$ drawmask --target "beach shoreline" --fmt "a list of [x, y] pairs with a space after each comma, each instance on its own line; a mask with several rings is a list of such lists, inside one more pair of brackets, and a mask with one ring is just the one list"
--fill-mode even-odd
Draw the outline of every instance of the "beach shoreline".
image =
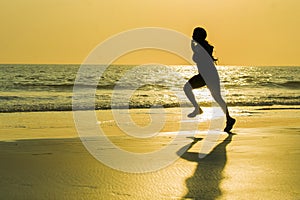
[[[18, 113], [1, 113], [0, 140], [0, 157], [3, 162], [0, 167], [1, 177], [0, 188], [0, 197], [7, 199], [69, 199], [71, 195], [76, 199], [217, 199], [296, 199], [300, 197], [299, 179], [299, 164], [300, 151], [299, 146], [300, 136], [299, 113], [298, 109], [271, 109], [267, 107], [260, 109], [254, 109], [250, 107], [241, 107], [237, 108], [230, 108], [237, 122], [232, 135], [228, 139], [228, 134], [222, 133], [215, 147], [203, 160], [194, 160], [192, 155], [199, 153], [205, 134], [201, 134], [209, 129], [209, 120], [199, 120], [200, 135], [194, 135], [202, 139], [173, 163], [162, 169], [149, 173], [128, 173], [113, 169], [96, 160], [85, 148], [78, 136], [75, 126], [72, 112], [40, 112]], [[165, 145], [169, 144], [171, 136], [163, 133], [176, 133], [180, 127], [179, 122], [184, 122], [178, 108], [167, 108], [165, 112], [167, 122], [160, 132], [156, 137], [145, 139], [141, 142], [126, 136], [114, 121], [111, 110], [96, 111], [100, 126], [108, 138], [121, 148], [131, 152], [140, 153], [150, 152]], [[132, 121], [141, 126], [145, 126], [151, 122], [149, 115], [150, 109], [130, 109]], [[178, 149], [183, 148], [179, 144]]]

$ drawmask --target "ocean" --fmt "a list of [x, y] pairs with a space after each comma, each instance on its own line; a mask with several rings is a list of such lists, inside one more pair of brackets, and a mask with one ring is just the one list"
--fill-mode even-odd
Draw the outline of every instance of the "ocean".
[[[1, 64], [0, 67], [0, 112], [23, 112], [46, 111], [71, 111], [72, 107], [73, 89], [75, 81], [82, 89], [87, 88], [96, 88], [95, 99], [95, 109], [111, 109], [116, 104], [120, 107], [128, 105], [131, 108], [148, 108], [154, 105], [160, 105], [164, 107], [168, 107], [191, 106], [185, 97], [182, 88], [185, 82], [198, 72], [195, 66], [170, 66], [150, 65], [144, 66], [112, 65], [106, 68], [103, 74], [99, 75], [99, 69], [103, 69], [103, 65], [92, 65], [88, 66], [86, 72], [79, 72], [80, 65], [16, 64]], [[300, 105], [300, 67], [262, 67], [240, 66], [216, 66], [219, 72], [223, 94], [228, 106], [273, 106], [296, 107]], [[201, 106], [211, 106], [212, 100], [208, 88], [201, 88], [194, 91]], [[123, 94], [132, 94], [130, 98], [123, 98]], [[75, 79], [79, 73], [80, 79]], [[81, 108], [85, 109], [84, 104]]]

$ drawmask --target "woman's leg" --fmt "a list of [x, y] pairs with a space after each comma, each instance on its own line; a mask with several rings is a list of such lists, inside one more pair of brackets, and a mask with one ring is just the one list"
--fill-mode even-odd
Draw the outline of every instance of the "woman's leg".
[[194, 76], [185, 84], [183, 89], [187, 97], [193, 105], [195, 109], [194, 110], [192, 113], [188, 114], [188, 117], [195, 117], [195, 116], [203, 113], [202, 109], [201, 109], [196, 100], [192, 90], [196, 88], [200, 88], [206, 85], [206, 84], [203, 78], [200, 74], [198, 74]]
[[188, 117], [194, 117], [199, 114], [202, 114], [203, 112], [201, 108], [199, 106], [196, 100], [192, 90], [193, 90], [193, 89], [190, 83], [188, 81], [184, 86], [184, 88], [183, 89], [187, 97], [190, 101], [194, 107], [196, 109], [193, 112], [188, 115]]
[[226, 104], [222, 96], [221, 95], [219, 88], [218, 90], [210, 90], [213, 97], [218, 104], [219, 104], [223, 111], [226, 115], [226, 126], [224, 130], [226, 132], [230, 132], [230, 131], [235, 123], [236, 120], [230, 116], [227, 105]]
[[209, 87], [212, 96], [217, 103], [218, 103], [222, 110], [223, 110], [224, 114], [226, 114], [226, 117], [230, 117], [226, 103], [221, 95], [220, 90], [211, 90]]

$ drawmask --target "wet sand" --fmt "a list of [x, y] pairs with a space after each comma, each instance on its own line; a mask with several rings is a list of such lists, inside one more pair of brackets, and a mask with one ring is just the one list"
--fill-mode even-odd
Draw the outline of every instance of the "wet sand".
[[[110, 168], [97, 160], [86, 150], [78, 136], [74, 123], [72, 112], [0, 113], [0, 157], [1, 161], [0, 170], [0, 199], [7, 199], [227, 199], [300, 199], [300, 193], [300, 142], [300, 113], [298, 109], [257, 110], [245, 108], [238, 108], [245, 111], [234, 114], [237, 119], [237, 123], [233, 130], [234, 135], [222, 133], [212, 151], [204, 159], [199, 159], [199, 153], [206, 136], [205, 132], [209, 127], [209, 120], [200, 120], [198, 128], [200, 132], [196, 134], [197, 140], [189, 136], [183, 138], [193, 144], [186, 152], [184, 143], [177, 142], [175, 146], [181, 154], [180, 158], [168, 166], [156, 171], [147, 173], [129, 173]], [[124, 134], [113, 119], [110, 111], [97, 111], [100, 126], [110, 140], [119, 147], [130, 152], [145, 153], [154, 151], [168, 145], [175, 135], [169, 134], [180, 129], [180, 115], [177, 108], [166, 109], [167, 122], [156, 137], [140, 139], [133, 138]], [[147, 125], [151, 121], [148, 115], [148, 109], [132, 109], [131, 113], [132, 119], [141, 126]], [[154, 162], [159, 163], [165, 154]]]

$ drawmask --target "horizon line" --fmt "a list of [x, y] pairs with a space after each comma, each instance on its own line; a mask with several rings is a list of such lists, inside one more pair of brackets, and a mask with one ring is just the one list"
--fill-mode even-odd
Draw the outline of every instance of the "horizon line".
[[[239, 67], [300, 67], [300, 65], [240, 65], [232, 64], [234, 65], [228, 64], [216, 64], [216, 66], [220, 66]], [[0, 65], [81, 65], [84, 63], [0, 63]], [[146, 65], [144, 64], [123, 64], [125, 63], [119, 64], [120, 63], [114, 64], [98, 64], [100, 63], [91, 64], [84, 64], [86, 65], [118, 65], [122, 66], [123, 65], [131, 66]], [[164, 64], [162, 62], [161, 65], [172, 66], [180, 66], [178, 65], [185, 66], [192, 66], [197, 64], [189, 65], [191, 64]], [[159, 64], [161, 63], [153, 63], [152, 65]], [[151, 65], [152, 63], [150, 63], [148, 64]]]

